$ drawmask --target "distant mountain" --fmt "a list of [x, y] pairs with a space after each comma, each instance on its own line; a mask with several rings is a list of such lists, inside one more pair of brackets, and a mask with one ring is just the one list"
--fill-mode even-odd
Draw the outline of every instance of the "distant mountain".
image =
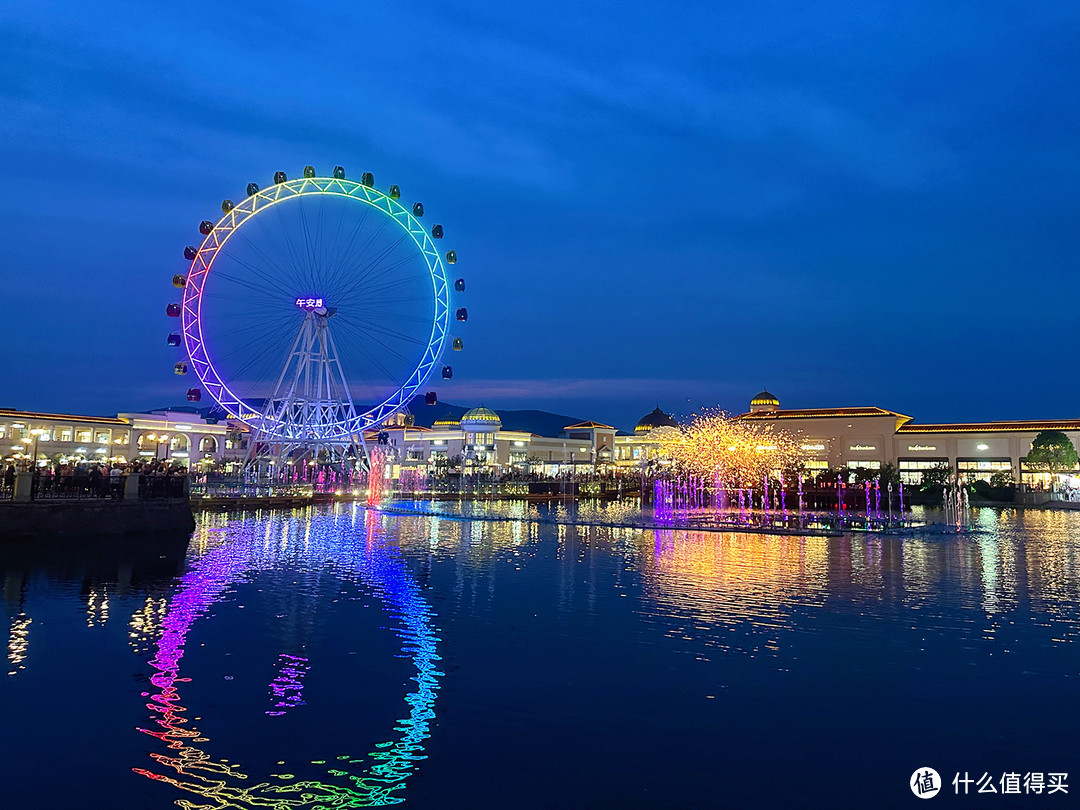
[[196, 407], [189, 404], [166, 406], [143, 411], [142, 413], [168, 412], [177, 413], [187, 413], [204, 417], [215, 407], [220, 411], [220, 407], [215, 406], [211, 407]]
[[[585, 420], [578, 417], [563, 415], [540, 410], [500, 410], [496, 410], [502, 421], [502, 429], [528, 432], [546, 436], [559, 436], [565, 427]], [[441, 402], [434, 406], [426, 405], [423, 398], [418, 396], [411, 401], [409, 410], [414, 416], [415, 424], [425, 427], [431, 427], [434, 421], [449, 416], [458, 419], [471, 408], [450, 403]]]
[[[522, 431], [550, 437], [561, 435], [565, 426], [585, 421], [579, 417], [558, 414], [540, 410], [526, 409], [524, 410], [497, 410], [505, 430]], [[440, 402], [434, 406], [425, 405], [424, 396], [416, 396], [409, 402], [409, 410], [414, 416], [415, 424], [424, 427], [431, 427], [436, 420], [451, 416], [455, 419], [459, 418], [473, 406], [461, 406], [450, 403]], [[156, 409], [157, 410], [196, 414], [204, 418], [208, 416], [224, 420], [226, 416], [225, 411], [215, 404], [201, 407], [186, 404]]]

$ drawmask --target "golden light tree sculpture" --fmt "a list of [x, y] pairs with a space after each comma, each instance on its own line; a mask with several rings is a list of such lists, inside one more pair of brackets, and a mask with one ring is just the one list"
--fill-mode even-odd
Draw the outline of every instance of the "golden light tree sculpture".
[[791, 477], [798, 473], [803, 460], [799, 445], [794, 437], [773, 425], [735, 418], [721, 411], [693, 415], [689, 424], [658, 438], [661, 453], [669, 458], [678, 474], [695, 476], [717, 488], [759, 487], [766, 478]]

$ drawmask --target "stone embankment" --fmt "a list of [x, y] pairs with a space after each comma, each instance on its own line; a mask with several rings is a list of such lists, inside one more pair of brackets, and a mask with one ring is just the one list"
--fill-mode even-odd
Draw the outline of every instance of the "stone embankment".
[[126, 475], [113, 486], [65, 488], [59, 491], [44, 488], [28, 473], [19, 473], [9, 494], [10, 499], [0, 500], [0, 539], [66, 537], [144, 533], [190, 534], [196, 527], [188, 495], [186, 478], [171, 480], [168, 486], [137, 475]]

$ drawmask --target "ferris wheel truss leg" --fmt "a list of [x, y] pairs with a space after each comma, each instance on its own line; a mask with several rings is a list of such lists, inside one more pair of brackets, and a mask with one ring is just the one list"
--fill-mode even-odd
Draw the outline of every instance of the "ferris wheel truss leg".
[[[342, 463], [356, 444], [353, 436], [339, 436], [340, 426], [356, 421], [356, 412], [345, 375], [336, 350], [327, 315], [309, 311], [305, 316], [255, 430], [248, 463], [256, 465], [263, 455], [268, 455], [279, 469], [283, 469], [290, 454], [294, 462], [309, 457], [317, 462], [323, 453], [329, 463]], [[360, 449], [366, 456], [366, 446], [361, 432]]]

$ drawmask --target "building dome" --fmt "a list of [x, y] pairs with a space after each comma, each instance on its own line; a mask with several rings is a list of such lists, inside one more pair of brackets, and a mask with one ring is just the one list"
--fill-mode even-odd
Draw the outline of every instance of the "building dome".
[[497, 413], [481, 405], [466, 412], [461, 419], [461, 425], [463, 429], [476, 431], [491, 432], [498, 430], [501, 426], [501, 420]]
[[751, 400], [750, 407], [750, 412], [769, 411], [774, 411], [779, 409], [780, 403], [777, 397], [764, 389]]
[[653, 411], [647, 414], [640, 419], [635, 428], [635, 434], [643, 434], [659, 427], [668, 427], [677, 428], [678, 424], [673, 418], [656, 407]]
[[433, 422], [433, 428], [455, 428], [460, 426], [460, 420], [456, 419], [452, 414], [448, 413], [447, 415], [440, 419]]

